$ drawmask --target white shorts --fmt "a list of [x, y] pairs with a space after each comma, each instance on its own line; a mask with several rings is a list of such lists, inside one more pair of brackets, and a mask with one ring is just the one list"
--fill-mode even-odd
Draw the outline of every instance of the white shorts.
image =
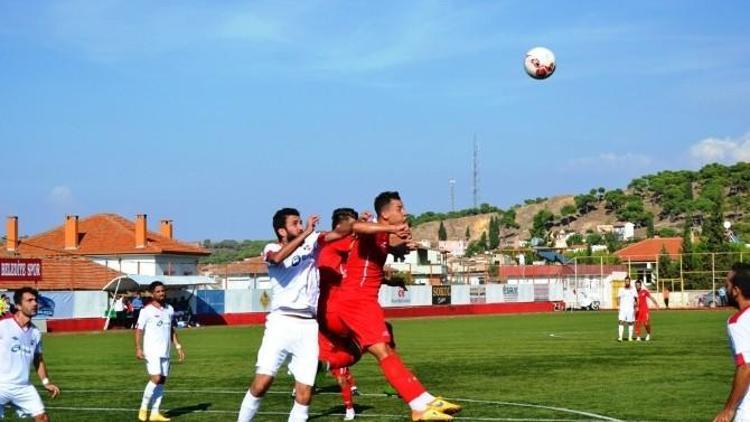
[[737, 408], [733, 422], [750, 422], [750, 406], [745, 406], [741, 405]]
[[145, 356], [146, 368], [149, 375], [161, 375], [167, 377], [169, 373], [170, 359], [166, 358], [155, 357], [151, 357]]
[[634, 322], [635, 320], [635, 312], [633, 308], [627, 308], [625, 309], [621, 309], [619, 310], [618, 321], [630, 322]]
[[42, 401], [37, 391], [33, 385], [0, 385], [0, 418], [2, 418], [2, 412], [5, 405], [10, 404], [16, 408], [19, 415], [35, 417], [45, 413], [45, 409]]
[[319, 349], [318, 344], [318, 325], [316, 319], [302, 319], [280, 314], [273, 314], [268, 315], [262, 342], [257, 356], [256, 373], [271, 376], [275, 376], [279, 368], [289, 355], [290, 361], [288, 367], [297, 382], [310, 386], [314, 385], [317, 369]]

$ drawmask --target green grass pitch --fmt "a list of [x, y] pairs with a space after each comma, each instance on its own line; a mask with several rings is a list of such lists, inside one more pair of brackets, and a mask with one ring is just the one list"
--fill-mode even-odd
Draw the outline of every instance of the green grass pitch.
[[[725, 330], [728, 311], [657, 311], [652, 313], [654, 333], [652, 342], [617, 343], [616, 313], [594, 312], [393, 320], [397, 344], [403, 359], [433, 394], [452, 398], [466, 407], [458, 419], [493, 421], [564, 421], [598, 420], [709, 421], [720, 410], [728, 392], [733, 371]], [[135, 360], [132, 332], [119, 331], [104, 333], [44, 335], [44, 351], [53, 379], [62, 389], [62, 396], [53, 401], [42, 395], [53, 421], [134, 421], [146, 378], [144, 363]], [[212, 327], [179, 330], [188, 357], [184, 363], [173, 363], [162, 407], [177, 421], [201, 421], [234, 420], [251, 375], [263, 330], [262, 326], [243, 327]], [[373, 358], [366, 356], [353, 370], [363, 396], [355, 397], [362, 420], [407, 420], [408, 407], [397, 398], [383, 395], [386, 384]], [[257, 420], [284, 421], [292, 403], [289, 395], [291, 380], [283, 369], [270, 393], [264, 400]], [[311, 420], [327, 421], [340, 420], [343, 409], [333, 378], [325, 377], [313, 402]], [[12, 411], [7, 409], [6, 420], [16, 420]]]

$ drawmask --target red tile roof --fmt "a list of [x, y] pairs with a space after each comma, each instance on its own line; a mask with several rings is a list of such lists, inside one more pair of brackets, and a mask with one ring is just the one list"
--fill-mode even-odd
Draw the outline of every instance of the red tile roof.
[[135, 248], [135, 223], [125, 218], [115, 214], [96, 214], [79, 220], [79, 247], [74, 250], [65, 250], [65, 228], [63, 224], [49, 231], [21, 240], [18, 250], [22, 255], [52, 255], [56, 254], [73, 255], [114, 255], [137, 254], [174, 254], [209, 255], [210, 253], [202, 247], [168, 238], [158, 233], [147, 231], [147, 245], [143, 248]]
[[626, 265], [576, 265], [569, 264], [567, 265], [527, 265], [501, 266], [499, 269], [499, 275], [501, 280], [506, 280], [510, 278], [543, 278], [566, 277], [575, 276], [577, 272], [579, 276], [607, 274], [617, 271], [627, 271]]
[[263, 260], [261, 257], [253, 257], [241, 261], [222, 264], [211, 264], [200, 266], [199, 273], [221, 276], [227, 275], [228, 276], [268, 274], [267, 264]]
[[[31, 286], [41, 290], [99, 290], [121, 273], [95, 263], [84, 257], [58, 255], [54, 256], [39, 257], [42, 261], [42, 281], [4, 281], [0, 284], [0, 288], [9, 289], [14, 289], [26, 286]], [[29, 258], [36, 258], [27, 255], [16, 257]]]
[[683, 237], [667, 237], [663, 238], [655, 238], [647, 239], [623, 248], [614, 253], [623, 260], [628, 260], [632, 262], [656, 262], [663, 248], [665, 248], [670, 257], [677, 257], [681, 252], [682, 245], [683, 241]]

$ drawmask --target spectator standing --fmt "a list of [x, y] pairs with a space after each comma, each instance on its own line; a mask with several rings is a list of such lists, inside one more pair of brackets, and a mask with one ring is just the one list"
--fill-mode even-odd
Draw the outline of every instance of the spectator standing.
[[133, 311], [133, 322], [134, 320], [133, 328], [135, 328], [135, 324], [138, 320], [140, 313], [144, 306], [143, 301], [140, 296], [140, 292], [135, 292], [131, 302], [132, 307]]

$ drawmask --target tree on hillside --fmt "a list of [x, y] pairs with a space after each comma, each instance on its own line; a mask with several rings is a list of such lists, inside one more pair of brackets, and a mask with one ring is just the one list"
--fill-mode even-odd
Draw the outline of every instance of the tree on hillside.
[[440, 241], [444, 241], [447, 240], [447, 233], [446, 229], [442, 220], [441, 219], [438, 231], [438, 238]]
[[567, 216], [575, 214], [577, 210], [576, 206], [572, 204], [567, 204], [562, 207], [560, 211], [562, 216]]
[[470, 228], [471, 227], [467, 226], [465, 232], [465, 239], [468, 241], [471, 237]]
[[498, 248], [500, 243], [499, 230], [500, 230], [499, 223], [499, 219], [495, 217], [491, 217], [489, 227], [488, 242], [488, 246], [491, 251]]
[[605, 203], [605, 207], [608, 211], [615, 212], [619, 210], [624, 206], [626, 202], [627, 196], [621, 189], [616, 189], [605, 193], [604, 197]]
[[487, 232], [482, 232], [482, 234], [480, 237], [479, 242], [479, 246], [481, 247], [483, 251], [486, 251], [488, 249], [487, 236]]
[[616, 212], [617, 218], [622, 221], [629, 221], [633, 223], [638, 227], [646, 227], [653, 222], [653, 214], [650, 212], [645, 210], [643, 202], [639, 197], [633, 196], [627, 196], [625, 205]]
[[505, 228], [511, 229], [513, 228], [517, 229], [519, 226], [516, 221], [516, 213], [515, 209], [510, 209], [504, 212], [503, 212], [499, 221], [499, 226]]
[[534, 215], [532, 223], [532, 227], [530, 230], [530, 234], [532, 238], [535, 237], [545, 239], [547, 234], [548, 229], [550, 228], [554, 219], [554, 214], [547, 209], [542, 209]]
[[590, 245], [599, 245], [604, 243], [604, 239], [602, 235], [598, 233], [588, 233], [586, 237], [586, 243]]
[[596, 195], [592, 194], [583, 194], [574, 197], [575, 205], [578, 210], [580, 214], [586, 214], [590, 211], [597, 209], [595, 205], [597, 201]]
[[724, 219], [723, 214], [723, 205], [720, 200], [706, 219], [703, 221], [701, 237], [703, 249], [708, 252], [724, 252], [728, 250], [727, 243], [725, 237], [725, 230], [723, 226]]
[[513, 229], [517, 229], [520, 227], [516, 221], [516, 210], [512, 208], [504, 212], [503, 212], [497, 222], [498, 230], [499, 234], [499, 238], [498, 242], [505, 237], [507, 230]]
[[643, 177], [632, 180], [628, 187], [628, 188], [633, 190], [637, 194], [641, 195], [645, 193], [649, 188], [649, 181], [646, 177]]
[[573, 216], [578, 212], [574, 204], [567, 204], [562, 207], [560, 211], [562, 219], [561, 222], [567, 226], [573, 221], [576, 219]]
[[569, 246], [574, 245], [580, 245], [584, 243], [584, 239], [582, 235], [577, 233], [575, 233], [567, 238], [567, 243]]

